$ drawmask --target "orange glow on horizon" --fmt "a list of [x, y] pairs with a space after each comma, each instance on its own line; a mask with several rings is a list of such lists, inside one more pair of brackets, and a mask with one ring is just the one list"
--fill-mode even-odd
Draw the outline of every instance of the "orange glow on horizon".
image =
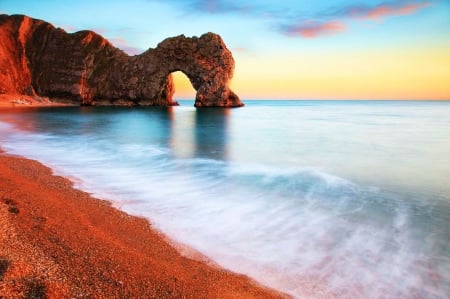
[[236, 59], [237, 65], [231, 87], [242, 99], [353, 99], [390, 99], [397, 100], [402, 99], [421, 100], [450, 100], [450, 46], [445, 48], [436, 48], [432, 50], [412, 49], [407, 52], [403, 50], [354, 52], [329, 52], [273, 56], [269, 59], [262, 61], [248, 55]]
[[[362, 99], [399, 100], [403, 99], [418, 100], [450, 100], [450, 53], [450, 46], [431, 50], [413, 49], [408, 52], [401, 50], [394, 50], [382, 52], [371, 51], [346, 53], [342, 52], [335, 52], [309, 53], [298, 55], [287, 55], [273, 56], [265, 60], [243, 53], [234, 53], [236, 61], [235, 76], [231, 83], [231, 87], [243, 100], [248, 99]], [[173, 73], [175, 85], [175, 99], [195, 99], [195, 90], [186, 76], [180, 72]]]

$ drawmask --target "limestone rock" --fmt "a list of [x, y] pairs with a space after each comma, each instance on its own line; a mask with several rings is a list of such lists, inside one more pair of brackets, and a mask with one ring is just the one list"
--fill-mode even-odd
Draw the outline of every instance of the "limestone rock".
[[36, 95], [63, 100], [70, 100], [85, 105], [142, 105], [165, 106], [175, 104], [172, 100], [174, 90], [171, 73], [177, 71], [185, 73], [197, 91], [195, 103], [195, 107], [238, 107], [243, 105], [239, 98], [228, 86], [234, 71], [234, 58], [219, 35], [212, 33], [207, 33], [199, 37], [188, 38], [183, 35], [166, 39], [154, 49], [149, 49], [140, 55], [130, 56], [115, 47], [101, 36], [91, 31], [81, 31], [70, 34], [44, 21], [30, 18], [22, 15], [0, 15], [0, 93]]

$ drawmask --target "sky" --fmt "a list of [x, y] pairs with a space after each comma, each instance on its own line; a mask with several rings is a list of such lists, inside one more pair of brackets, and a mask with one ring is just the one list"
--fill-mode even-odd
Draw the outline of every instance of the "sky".
[[[31, 17], [45, 20], [70, 32], [81, 30], [94, 30], [131, 55], [135, 55], [154, 47], [165, 38], [182, 34], [189, 36], [199, 36], [207, 32], [219, 33], [233, 54], [236, 64], [234, 77], [230, 87], [243, 99], [428, 99], [435, 100], [450, 99], [450, 0], [331, 0], [327, 1], [283, 0], [238, 1], [214, 0], [80, 0], [76, 1], [52, 0], [0, 0], [0, 14], [25, 14]], [[176, 98], [194, 98], [196, 93], [183, 73], [175, 73]]]

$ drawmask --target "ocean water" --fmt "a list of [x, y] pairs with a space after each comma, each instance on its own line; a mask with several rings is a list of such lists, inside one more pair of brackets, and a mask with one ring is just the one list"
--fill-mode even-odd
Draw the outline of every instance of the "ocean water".
[[51, 167], [56, 173], [70, 177], [77, 187], [99, 197], [111, 200], [116, 206], [132, 214], [148, 217], [154, 226], [179, 243], [195, 249], [225, 268], [248, 275], [261, 283], [299, 298], [448, 298], [450, 291], [450, 102], [392, 101], [247, 101], [245, 107], [237, 109], [194, 109], [192, 101], [181, 101], [182, 106], [166, 108], [79, 107], [0, 110], [0, 146], [9, 153], [36, 159]]

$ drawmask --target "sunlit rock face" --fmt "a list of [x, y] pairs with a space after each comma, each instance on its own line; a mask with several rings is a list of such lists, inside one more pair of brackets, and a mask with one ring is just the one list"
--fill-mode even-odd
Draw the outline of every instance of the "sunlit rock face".
[[130, 105], [167, 106], [175, 104], [172, 100], [174, 89], [171, 73], [177, 71], [185, 73], [197, 91], [195, 103], [195, 107], [238, 107], [243, 105], [239, 98], [228, 86], [233, 75], [234, 67], [234, 58], [219, 35], [210, 33], [197, 37], [188, 38], [183, 35], [166, 39], [154, 49], [149, 49], [140, 55], [129, 56], [93, 31], [81, 31], [70, 34], [43, 21], [20, 15], [0, 15], [0, 93], [36, 95], [49, 97], [53, 99], [68, 100], [85, 105]]

